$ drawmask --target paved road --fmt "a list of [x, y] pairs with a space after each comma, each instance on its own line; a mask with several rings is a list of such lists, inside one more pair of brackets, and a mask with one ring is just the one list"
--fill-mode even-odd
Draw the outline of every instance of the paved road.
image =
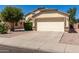
[[62, 37], [63, 33], [61, 32], [41, 32], [32, 31], [28, 32], [24, 34], [20, 35], [10, 38], [4, 38], [0, 37], [0, 52], [19, 52], [17, 53], [26, 52], [33, 53], [33, 52], [37, 53], [48, 52], [52, 53], [53, 52], [57, 53], [62, 52], [62, 53], [65, 52], [79, 52], [79, 46], [66, 44], [62, 43], [59, 42]]

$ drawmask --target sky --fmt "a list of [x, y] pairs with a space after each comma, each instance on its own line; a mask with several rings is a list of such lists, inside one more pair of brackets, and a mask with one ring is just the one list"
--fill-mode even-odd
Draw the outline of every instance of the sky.
[[[40, 7], [42, 7], [54, 9], [58, 9], [59, 11], [68, 12], [66, 11], [70, 9], [68, 8], [73, 8], [73, 7], [77, 8], [76, 18], [79, 18], [79, 5], [12, 5], [18, 8], [21, 8], [22, 9], [24, 14], [26, 14], [33, 11], [34, 10], [35, 10]], [[0, 13], [3, 9], [4, 7], [5, 9], [5, 5], [0, 5]]]

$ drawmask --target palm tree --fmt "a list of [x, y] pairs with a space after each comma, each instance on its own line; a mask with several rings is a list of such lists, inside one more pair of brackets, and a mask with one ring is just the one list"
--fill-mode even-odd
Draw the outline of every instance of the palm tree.
[[76, 32], [73, 25], [74, 25], [75, 22], [76, 24], [76, 16], [75, 18], [76, 14], [76, 10], [78, 9], [74, 8], [70, 8], [67, 12], [69, 13], [69, 32], [75, 32], [76, 34]]
[[76, 14], [76, 10], [78, 9], [75, 8], [71, 8], [66, 12], [69, 13], [69, 22], [70, 24], [74, 24], [76, 21], [76, 17], [75, 19]]
[[11, 25], [11, 30], [14, 31], [14, 24], [16, 23], [23, 18], [23, 13], [21, 9], [19, 8], [18, 8], [11, 6], [7, 6], [2, 10], [1, 14], [4, 20], [5, 21], [10, 23]]

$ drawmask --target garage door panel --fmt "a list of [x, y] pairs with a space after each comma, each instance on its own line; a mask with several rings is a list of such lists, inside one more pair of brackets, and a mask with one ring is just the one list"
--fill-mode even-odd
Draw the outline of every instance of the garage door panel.
[[64, 22], [37, 22], [37, 31], [63, 31], [64, 33]]

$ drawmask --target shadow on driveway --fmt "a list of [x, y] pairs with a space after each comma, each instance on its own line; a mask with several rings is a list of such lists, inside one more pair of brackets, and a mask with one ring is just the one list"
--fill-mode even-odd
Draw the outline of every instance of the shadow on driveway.
[[[40, 49], [20, 48], [20, 47], [6, 46], [6, 45], [2, 45], [0, 44], [0, 53], [52, 53], [47, 51], [39, 50]], [[53, 53], [53, 52], [52, 52]], [[54, 53], [55, 53], [55, 52]]]

